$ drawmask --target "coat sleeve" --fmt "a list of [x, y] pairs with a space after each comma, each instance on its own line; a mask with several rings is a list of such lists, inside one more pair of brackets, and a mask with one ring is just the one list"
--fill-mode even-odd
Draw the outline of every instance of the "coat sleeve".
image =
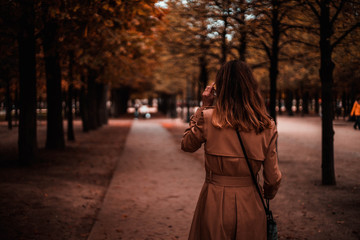
[[351, 111], [350, 116], [353, 116], [355, 112], [356, 104], [356, 100], [353, 106]]
[[190, 119], [189, 126], [185, 131], [181, 142], [181, 149], [186, 152], [194, 152], [200, 148], [202, 143], [205, 142], [204, 131], [204, 119], [203, 108], [198, 108], [198, 109], [195, 113]]
[[275, 196], [278, 190], [281, 181], [282, 175], [279, 168], [278, 163], [277, 142], [278, 134], [277, 129], [275, 123], [273, 133], [267, 152], [265, 160], [263, 164], [264, 168], [264, 197], [267, 199], [273, 199]]

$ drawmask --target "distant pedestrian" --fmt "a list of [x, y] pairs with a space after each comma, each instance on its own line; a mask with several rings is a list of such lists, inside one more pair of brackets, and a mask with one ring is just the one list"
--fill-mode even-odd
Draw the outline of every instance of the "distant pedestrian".
[[139, 107], [140, 107], [138, 103], [135, 103], [134, 108], [135, 109], [134, 113], [134, 117], [137, 119], [139, 116]]
[[355, 116], [355, 121], [354, 128], [355, 130], [357, 126], [358, 127], [360, 131], [360, 97], [359, 95], [354, 103], [352, 110], [350, 115], [353, 116]]
[[[278, 166], [277, 149], [277, 140], [278, 132], [274, 121], [267, 115], [265, 105], [258, 88], [258, 84], [254, 78], [250, 68], [246, 63], [239, 61], [229, 61], [218, 71], [216, 78], [216, 83], [206, 87], [202, 95], [203, 104], [190, 119], [189, 128], [185, 130], [181, 145], [183, 150], [189, 152], [195, 152], [204, 142], [206, 179], [200, 194], [194, 216], [188, 240], [210, 240], [243, 239], [265, 240], [267, 236], [267, 220], [261, 198], [254, 182], [259, 173], [261, 166], [263, 166], [264, 189], [263, 194], [266, 199], [272, 199], [277, 192], [281, 178], [281, 173]], [[250, 171], [250, 165], [255, 176], [253, 180]], [[240, 139], [243, 143], [245, 151], [241, 150]], [[216, 95], [216, 106], [212, 107]], [[249, 167], [247, 163], [245, 152], [249, 160]], [[236, 129], [241, 137], [238, 138]]]

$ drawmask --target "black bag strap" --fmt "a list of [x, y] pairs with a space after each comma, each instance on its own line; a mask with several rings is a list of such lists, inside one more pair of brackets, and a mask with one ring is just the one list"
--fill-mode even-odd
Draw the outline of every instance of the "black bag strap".
[[267, 206], [266, 206], [260, 190], [256, 179], [251, 167], [246, 151], [242, 140], [240, 134], [238, 130], [236, 128], [236, 132], [243, 152], [248, 166], [251, 174], [251, 176], [256, 188], [261, 200], [263, 206], [267, 215], [270, 213], [269, 210], [269, 201], [267, 198]]

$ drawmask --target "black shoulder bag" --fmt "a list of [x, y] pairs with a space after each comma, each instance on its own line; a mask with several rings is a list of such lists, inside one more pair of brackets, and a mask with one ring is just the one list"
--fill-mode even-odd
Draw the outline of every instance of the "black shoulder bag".
[[277, 240], [278, 238], [277, 227], [276, 223], [273, 218], [272, 213], [270, 210], [269, 205], [269, 199], [266, 199], [266, 206], [263, 198], [256, 179], [251, 167], [246, 151], [241, 138], [240, 134], [238, 130], [236, 130], [237, 135], [244, 154], [245, 158], [251, 174], [251, 176], [256, 187], [256, 188], [261, 200], [266, 213], [267, 219], [267, 240]]

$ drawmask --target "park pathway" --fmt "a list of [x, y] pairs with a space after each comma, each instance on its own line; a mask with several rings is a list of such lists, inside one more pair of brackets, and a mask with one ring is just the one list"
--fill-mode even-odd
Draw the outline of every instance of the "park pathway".
[[88, 240], [119, 239], [187, 239], [194, 209], [204, 178], [204, 172], [200, 161], [196, 161], [191, 155], [182, 152], [168, 131], [161, 126], [161, 122], [156, 120], [135, 120], [129, 133], [125, 147], [119, 159], [114, 175], [104, 199], [103, 204], [89, 236]]

